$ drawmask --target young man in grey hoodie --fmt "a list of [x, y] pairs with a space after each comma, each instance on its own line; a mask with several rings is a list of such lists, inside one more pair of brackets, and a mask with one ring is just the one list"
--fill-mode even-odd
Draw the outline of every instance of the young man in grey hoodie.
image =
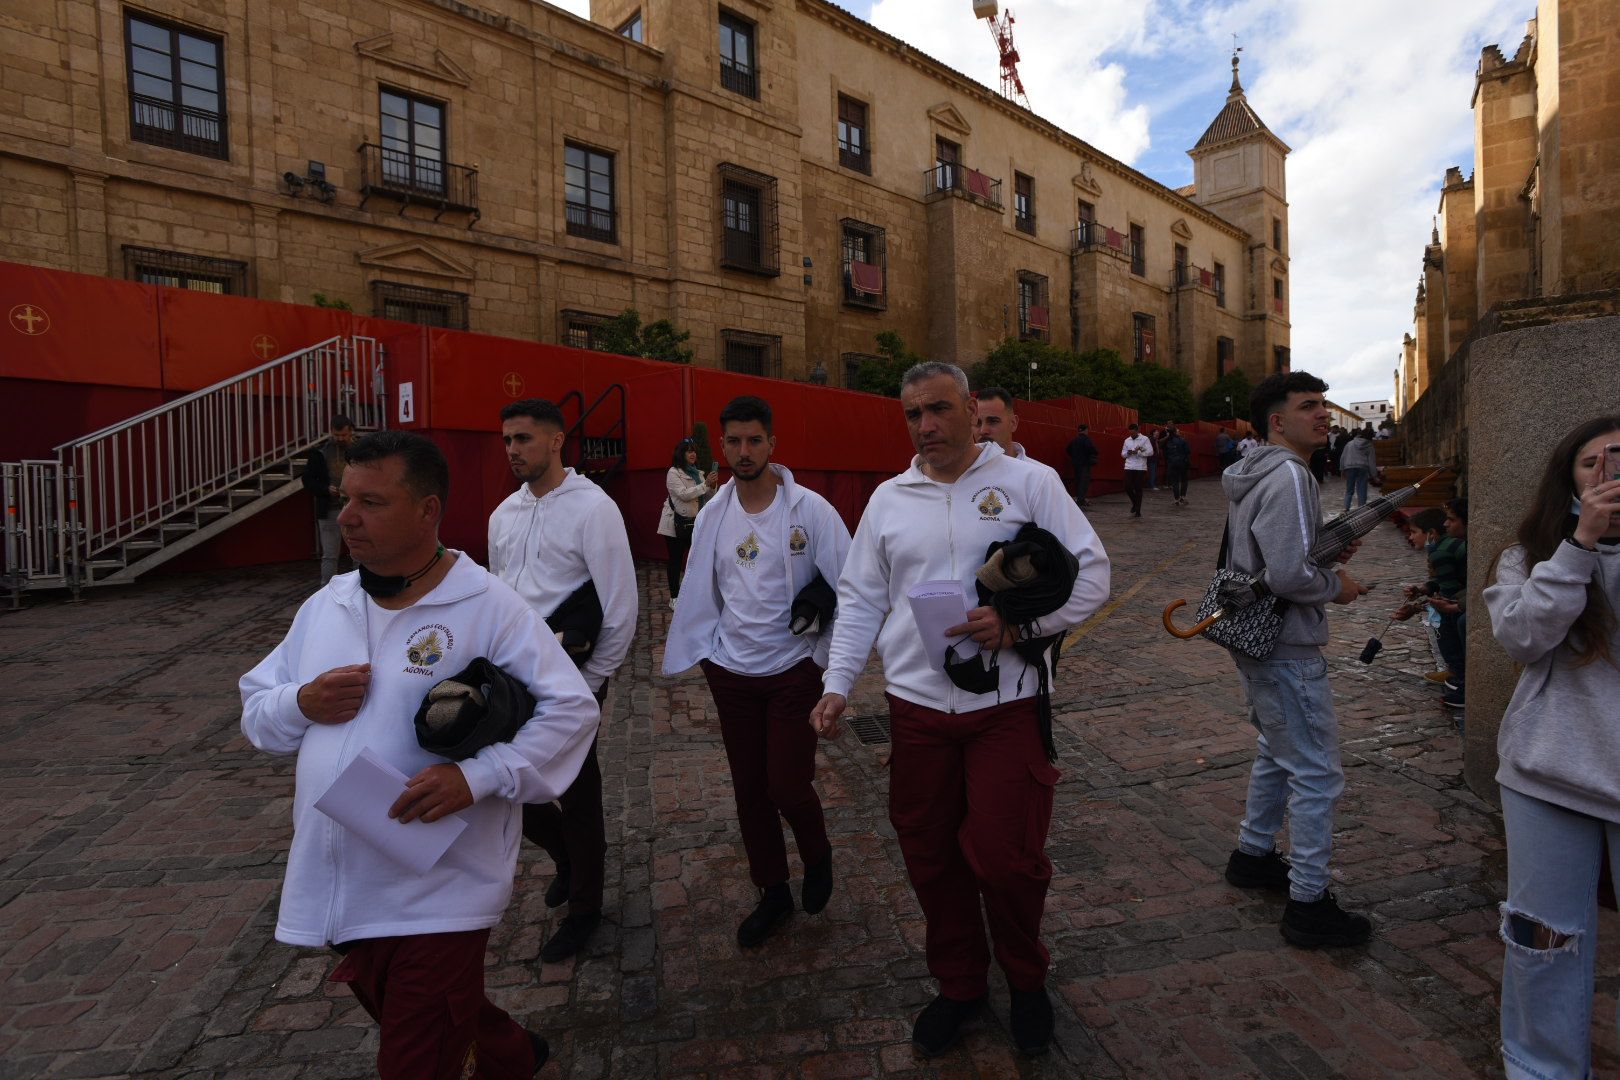
[[[1269, 376], [1254, 390], [1250, 404], [1254, 427], [1269, 437], [1223, 473], [1222, 483], [1229, 500], [1229, 568], [1260, 576], [1273, 594], [1287, 602], [1279, 643], [1265, 662], [1233, 654], [1249, 703], [1258, 741], [1237, 848], [1230, 857], [1224, 877], [1233, 885], [1288, 893], [1289, 898], [1280, 927], [1284, 939], [1302, 947], [1347, 946], [1366, 942], [1372, 928], [1365, 917], [1342, 910], [1327, 888], [1334, 808], [1344, 786], [1336, 721], [1322, 648], [1328, 640], [1324, 607], [1327, 603], [1348, 604], [1367, 591], [1344, 571], [1318, 568], [1309, 559], [1321, 519], [1319, 488], [1307, 465], [1313, 451], [1327, 442], [1330, 416], [1325, 398], [1326, 384], [1304, 371]], [[1290, 858], [1286, 860], [1272, 845], [1289, 816]]]

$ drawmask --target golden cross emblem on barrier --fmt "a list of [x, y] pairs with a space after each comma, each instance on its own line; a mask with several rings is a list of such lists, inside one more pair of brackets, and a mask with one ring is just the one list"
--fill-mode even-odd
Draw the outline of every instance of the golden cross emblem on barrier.
[[517, 372], [509, 372], [504, 376], [502, 384], [509, 396], [515, 399], [521, 395], [525, 386], [523, 378]]
[[252, 339], [251, 349], [260, 359], [267, 360], [274, 356], [278, 348], [277, 340], [266, 334], [261, 334]]
[[27, 336], [38, 336], [48, 332], [51, 324], [48, 314], [42, 308], [29, 304], [21, 304], [12, 308], [9, 314], [9, 319], [14, 329]]

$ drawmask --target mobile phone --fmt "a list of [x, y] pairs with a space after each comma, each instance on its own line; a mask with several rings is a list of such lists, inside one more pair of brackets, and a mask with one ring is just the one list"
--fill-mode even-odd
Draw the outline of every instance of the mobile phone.
[[717, 475], [719, 470], [719, 465], [717, 460], [711, 462], [709, 469], [710, 474], [714, 474]]
[[1605, 449], [1606, 459], [1604, 465], [1604, 471], [1608, 473], [1611, 480], [1620, 480], [1620, 444], [1608, 444]]

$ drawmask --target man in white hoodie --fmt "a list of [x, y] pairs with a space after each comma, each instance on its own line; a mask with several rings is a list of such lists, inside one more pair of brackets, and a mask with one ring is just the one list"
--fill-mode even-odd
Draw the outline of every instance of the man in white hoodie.
[[[309, 947], [331, 945], [344, 956], [331, 978], [345, 983], [381, 1027], [377, 1072], [385, 1080], [465, 1076], [524, 1078], [545, 1062], [548, 1046], [488, 1000], [483, 987], [483, 958], [489, 933], [510, 899], [518, 846], [520, 804], [554, 798], [572, 783], [594, 737], [599, 714], [583, 678], [522, 598], [463, 554], [439, 545], [438, 528], [449, 487], [449, 467], [437, 446], [418, 433], [380, 432], [356, 440], [348, 451], [338, 523], [359, 570], [336, 576], [302, 605], [283, 641], [241, 681], [243, 735], [260, 750], [297, 757], [293, 833], [275, 935], [282, 942]], [[536, 703], [534, 713], [513, 736], [455, 764], [420, 747], [412, 719], [429, 689], [483, 656], [526, 686]], [[432, 868], [419, 874], [340, 826], [313, 805], [366, 749], [411, 778], [388, 812], [407, 833], [412, 823], [459, 815], [466, 827]]]
[[[1027, 1054], [1041, 1053], [1050, 1042], [1053, 1016], [1045, 985], [1050, 956], [1039, 938], [1051, 868], [1044, 847], [1059, 773], [1046, 755], [1037, 710], [1038, 677], [1012, 649], [1013, 633], [992, 607], [975, 605], [938, 640], [923, 640], [908, 600], [908, 591], [923, 582], [952, 581], [974, 599], [977, 572], [991, 543], [1012, 540], [1026, 522], [1048, 531], [1078, 559], [1078, 575], [1067, 602], [1038, 623], [1041, 637], [1066, 633], [1099, 608], [1109, 593], [1109, 563], [1098, 538], [1055, 474], [1007, 456], [998, 445], [973, 443], [974, 407], [963, 372], [952, 364], [924, 363], [905, 372], [900, 400], [917, 456], [908, 470], [877, 488], [859, 525], [838, 588], [838, 611], [822, 697], [810, 718], [822, 736], [833, 737], [851, 689], [876, 642], [887, 684], [892, 740], [890, 818], [927, 923], [925, 956], [941, 991], [913, 1025], [913, 1044], [928, 1057], [945, 1052], [985, 1001], [990, 953], [983, 926], [987, 917], [996, 954], [1012, 990], [1011, 1027], [1016, 1044]], [[987, 685], [962, 688], [943, 670], [948, 651], [985, 675]], [[980, 664], [985, 653], [998, 659], [987, 672]]]
[[819, 577], [828, 594], [843, 568], [851, 537], [840, 516], [823, 497], [796, 484], [790, 471], [769, 461], [775, 446], [770, 407], [756, 396], [734, 398], [720, 413], [721, 447], [733, 476], [698, 513], [685, 582], [665, 647], [663, 671], [672, 676], [700, 663], [715, 701], [730, 768], [740, 828], [753, 882], [761, 891], [760, 902], [738, 927], [738, 945], [752, 949], [768, 938], [794, 910], [781, 820], [792, 830], [804, 870], [801, 905], [808, 914], [820, 913], [832, 892], [831, 850], [820, 801], [813, 785], [817, 739], [804, 720], [819, 697], [833, 615], [796, 634], [792, 632], [794, 600]]
[[[598, 485], [562, 465], [566, 423], [558, 406], [541, 398], [513, 401], [501, 410], [502, 438], [511, 469], [521, 485], [494, 510], [489, 521], [489, 569], [522, 596], [541, 618], [550, 620], [564, 602], [586, 585], [594, 587], [603, 620], [581, 669], [600, 706], [605, 701], [607, 683], [627, 655], [635, 630], [638, 608], [635, 569], [621, 512]], [[558, 801], [524, 806], [523, 835], [549, 853], [557, 872], [544, 897], [549, 908], [568, 903], [568, 914], [540, 951], [543, 962], [558, 962], [580, 951], [600, 922], [605, 872], [605, 834], [602, 779], [594, 742], [578, 777]]]
[[1019, 422], [1012, 396], [1006, 389], [996, 386], [982, 387], [975, 395], [976, 411], [974, 425], [974, 438], [979, 443], [995, 442], [1005, 454], [1056, 474], [1051, 467], [1028, 456], [1024, 446], [1012, 439]]

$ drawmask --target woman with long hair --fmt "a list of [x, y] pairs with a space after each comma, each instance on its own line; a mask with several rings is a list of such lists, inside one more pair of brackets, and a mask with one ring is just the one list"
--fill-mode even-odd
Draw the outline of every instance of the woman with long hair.
[[1505, 1070], [1510, 1080], [1584, 1080], [1590, 1073], [1598, 879], [1606, 847], [1613, 867], [1620, 865], [1620, 583], [1620, 416], [1610, 414], [1578, 426], [1554, 448], [1515, 542], [1498, 557], [1494, 582], [1483, 591], [1495, 638], [1524, 669], [1502, 721], [1498, 742], [1500, 784], [1508, 854], [1508, 886], [1499, 929], [1506, 949], [1501, 1000], [1501, 1030]]
[[657, 533], [665, 538], [669, 556], [667, 568], [671, 608], [678, 597], [696, 515], [711, 493], [716, 479], [712, 474], [706, 477], [698, 466], [697, 443], [689, 437], [680, 441], [673, 450], [671, 466], [666, 475], [666, 494]]

